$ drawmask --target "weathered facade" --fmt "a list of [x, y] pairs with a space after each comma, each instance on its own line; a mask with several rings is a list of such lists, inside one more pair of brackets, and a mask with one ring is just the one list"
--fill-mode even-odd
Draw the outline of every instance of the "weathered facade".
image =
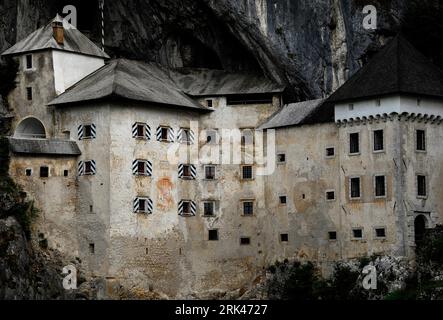
[[[423, 90], [421, 86], [397, 88], [382, 92], [377, 88], [364, 88], [365, 95], [347, 87], [366, 83], [364, 70], [359, 73], [329, 99], [282, 105], [283, 88], [267, 80], [244, 74], [230, 74], [214, 70], [167, 70], [158, 65], [121, 59], [104, 63], [108, 57], [64, 21], [57, 19], [4, 53], [19, 59], [18, 85], [9, 98], [15, 117], [15, 135], [10, 138], [12, 158], [10, 173], [42, 210], [34, 226], [36, 240], [47, 239], [49, 246], [62, 252], [89, 277], [105, 279], [111, 298], [119, 285], [141, 297], [151, 290], [172, 297], [223, 297], [227, 292], [237, 296], [259, 279], [264, 268], [279, 259], [293, 258], [317, 261], [327, 270], [331, 262], [377, 253], [384, 253], [412, 258], [416, 237], [420, 236], [419, 228], [429, 228], [443, 222], [439, 181], [443, 172], [440, 139], [443, 133], [440, 123], [443, 106], [442, 93]], [[384, 51], [404, 52], [402, 39]], [[438, 86], [441, 73], [434, 71], [430, 87]], [[264, 142], [254, 131], [258, 128], [266, 130]], [[397, 74], [407, 80], [415, 74]], [[61, 25], [66, 37], [59, 39]], [[404, 63], [404, 57], [398, 54], [398, 63]], [[256, 155], [265, 154], [265, 163]]]

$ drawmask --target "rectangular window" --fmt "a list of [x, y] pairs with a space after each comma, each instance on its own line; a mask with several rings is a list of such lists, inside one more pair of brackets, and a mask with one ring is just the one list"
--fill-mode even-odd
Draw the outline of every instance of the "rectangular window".
[[361, 197], [360, 182], [360, 177], [350, 178], [350, 198], [353, 199], [357, 199]]
[[188, 201], [183, 201], [182, 205], [183, 213], [184, 214], [191, 214], [191, 203]]
[[208, 240], [211, 241], [218, 241], [219, 239], [218, 234], [218, 230], [214, 229], [213, 230], [209, 230], [208, 235]]
[[240, 244], [243, 245], [250, 245], [251, 242], [249, 237], [241, 237], [240, 240]]
[[143, 213], [152, 214], [153, 210], [153, 203], [151, 199], [146, 197], [136, 197], [138, 198], [134, 199], [133, 208], [134, 209], [133, 212], [136, 213]]
[[95, 245], [94, 243], [90, 243], [89, 246], [89, 250], [90, 254], [95, 254]]
[[205, 179], [210, 180], [215, 180], [216, 170], [215, 166], [205, 166]]
[[416, 130], [416, 150], [419, 151], [426, 151], [426, 134], [425, 130]]
[[94, 174], [92, 161], [85, 161], [85, 175], [90, 175]]
[[32, 169], [26, 169], [26, 170], [25, 172], [26, 176], [30, 177], [28, 176], [32, 176]]
[[282, 153], [277, 155], [277, 159], [278, 163], [280, 163], [281, 164], [286, 162], [286, 155]]
[[141, 212], [145, 212], [146, 210], [146, 199], [139, 199], [139, 210], [137, 211]]
[[69, 175], [69, 171], [68, 170], [64, 170], [63, 175], [65, 176], [63, 177], [68, 177]]
[[373, 144], [374, 142], [373, 149], [375, 151], [383, 151], [384, 149], [384, 134], [383, 130], [377, 130], [373, 131]]
[[386, 180], [385, 176], [376, 176], [375, 179], [375, 197], [385, 197], [386, 195]]
[[183, 173], [182, 177], [186, 178], [190, 178], [192, 177], [191, 172], [190, 166], [188, 165], [183, 165]]
[[283, 242], [288, 242], [289, 240], [288, 234], [280, 234], [280, 241]]
[[137, 164], [137, 174], [140, 175], [145, 175], [146, 171], [146, 162], [142, 161], [139, 161]]
[[32, 54], [28, 54], [30, 55], [26, 55], [26, 69], [28, 70], [33, 68], [33, 58]]
[[92, 125], [84, 125], [83, 129], [84, 131], [84, 133], [83, 138], [89, 139], [87, 138], [93, 138], [93, 134]]
[[333, 147], [330, 147], [326, 148], [326, 156], [327, 158], [331, 158], [335, 156], [335, 148]]
[[427, 195], [427, 191], [426, 176], [422, 175], [418, 175], [417, 178], [417, 196], [420, 197], [426, 197]]
[[168, 136], [169, 128], [165, 127], [162, 127], [161, 130], [161, 140], [164, 141], [168, 141]]
[[45, 166], [41, 166], [43, 167], [40, 167], [40, 176], [41, 178], [45, 178], [49, 177], [49, 168]]
[[204, 202], [204, 215], [207, 216], [214, 216], [215, 210], [215, 203], [212, 201], [207, 201], [209, 202]]
[[326, 198], [328, 201], [332, 201], [335, 200], [335, 191], [327, 191], [326, 194]]
[[375, 234], [376, 238], [386, 238], [386, 229], [384, 228], [376, 228], [375, 230]]
[[209, 99], [207, 99], [206, 102], [207, 107], [209, 108], [213, 108], [213, 100]]
[[349, 136], [349, 153], [352, 154], [357, 154], [360, 152], [359, 139], [359, 133], [351, 133]]
[[287, 197], [285, 196], [281, 196], [279, 197], [280, 203], [281, 204], [286, 204], [287, 202]]
[[243, 204], [243, 214], [247, 216], [249, 216], [253, 215], [254, 211], [254, 206], [252, 201], [244, 201]]
[[33, 100], [33, 94], [32, 87], [28, 87], [26, 88], [27, 100], [29, 101]]
[[242, 166], [242, 179], [245, 180], [251, 180], [253, 177], [252, 166]]
[[137, 124], [136, 131], [137, 129], [136, 136], [138, 138], [144, 138], [145, 136], [145, 125], [143, 124]]
[[337, 232], [335, 231], [330, 231], [329, 233], [328, 231], [328, 236], [329, 240], [337, 240]]
[[361, 228], [357, 228], [352, 230], [353, 238], [356, 239], [362, 239], [363, 237], [363, 230]]

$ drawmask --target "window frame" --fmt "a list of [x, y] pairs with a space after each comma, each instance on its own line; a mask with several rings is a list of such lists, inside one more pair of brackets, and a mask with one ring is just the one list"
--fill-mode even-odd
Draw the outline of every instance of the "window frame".
[[26, 100], [29, 101], [33, 101], [33, 88], [32, 86], [30, 87], [26, 87]]
[[[286, 164], [286, 153], [282, 152], [278, 152], [277, 155], [277, 164], [281, 165]], [[280, 156], [283, 156], [284, 158], [284, 160], [282, 161], [280, 160]]]
[[[206, 217], [215, 217], [217, 215], [216, 212], [216, 201], [212, 200], [204, 200], [203, 203], [203, 216]], [[206, 209], [205, 205], [207, 204], [212, 204], [212, 214], [206, 214]]]
[[[350, 176], [349, 179], [349, 197], [350, 201], [357, 201], [362, 199], [362, 180], [361, 176]], [[357, 197], [353, 197], [352, 194], [352, 180], [355, 179], [359, 179], [359, 196]]]
[[[415, 181], [416, 179], [416, 193], [417, 199], [427, 199], [428, 197], [428, 177], [426, 174], [418, 173], [416, 175]], [[420, 195], [419, 192], [420, 191], [419, 188], [420, 187], [419, 182], [419, 177], [424, 177], [424, 187], [425, 195]]]
[[[332, 159], [336, 157], [336, 150], [335, 146], [326, 146], [325, 149], [325, 158], [328, 159]], [[333, 155], [328, 155], [328, 149], [332, 149], [333, 151]]]
[[[33, 71], [35, 70], [34, 61], [34, 56], [31, 52], [30, 54], [26, 54], [24, 57], [24, 71]], [[31, 67], [28, 67], [28, 57], [32, 58], [30, 59], [31, 63]]]
[[[385, 174], [376, 174], [373, 179], [374, 187], [374, 198], [377, 199], [386, 199], [387, 197], [388, 190], [387, 189], [387, 178]], [[379, 178], [382, 177], [384, 178], [384, 195], [377, 195], [377, 178]]]
[[[220, 237], [219, 236], [219, 229], [208, 229], [208, 241], [219, 241]], [[215, 239], [211, 239], [211, 232], [214, 232], [215, 231], [216, 238]]]
[[[39, 173], [39, 177], [45, 179], [45, 178], [49, 178], [50, 176], [50, 170], [49, 166], [43, 165], [44, 166], [40, 166]], [[42, 169], [45, 169], [43, 168], [47, 169], [47, 175], [45, 176], [42, 175]]]
[[[255, 200], [249, 199], [244, 199], [246, 200], [241, 200], [241, 208], [242, 216], [249, 217], [254, 216], [255, 212]], [[245, 213], [245, 207], [246, 203], [250, 203], [251, 205], [251, 207], [252, 213]]]
[[[374, 239], [377, 240], [385, 240], [387, 237], [387, 230], [385, 226], [377, 226], [373, 228], [374, 230]], [[377, 230], [382, 230], [380, 229], [384, 230], [384, 236], [378, 236], [377, 234]]]
[[[416, 128], [415, 131], [415, 151], [419, 153], [426, 153], [427, 151], [427, 130], [424, 128]], [[418, 146], [419, 141], [418, 136], [418, 132], [423, 132], [424, 142], [423, 141], [424, 147], [424, 149], [419, 149]]]
[[[348, 135], [348, 155], [351, 156], [357, 156], [361, 154], [361, 132], [359, 131], [357, 132], [349, 132]], [[356, 134], [358, 137], [357, 141], [358, 145], [358, 151], [356, 152], [351, 152], [351, 136]]]
[[[354, 227], [355, 228], [352, 228], [351, 232], [353, 242], [354, 241], [360, 241], [364, 240], [364, 228], [362, 227]], [[359, 229], [361, 232], [361, 237], [355, 237], [355, 235], [354, 231], [358, 231]]]
[[[325, 198], [327, 202], [335, 202], [336, 200], [336, 194], [335, 189], [329, 189], [325, 191]], [[334, 196], [333, 199], [328, 199], [328, 193], [333, 193]]]
[[[212, 181], [217, 180], [217, 172], [216, 165], [205, 165], [204, 168], [204, 175], [205, 179], [203, 180]], [[213, 168], [214, 172], [213, 178], [208, 178], [207, 171], [208, 168]]]
[[[241, 180], [248, 181], [254, 180], [254, 169], [253, 165], [241, 165]], [[250, 167], [251, 169], [251, 177], [249, 178], [245, 178], [244, 175], [244, 170], [246, 167]]]
[[[338, 239], [338, 235], [337, 231], [333, 230], [332, 231], [328, 231], [328, 240], [331, 241], [337, 241]], [[331, 234], [333, 233], [335, 234], [335, 238], [333, 239], [331, 238]]]
[[[386, 148], [385, 147], [385, 130], [383, 129], [373, 129], [372, 132], [372, 149], [373, 153], [384, 153]], [[380, 132], [381, 130], [382, 136], [382, 149], [380, 149], [376, 150], [376, 132]]]

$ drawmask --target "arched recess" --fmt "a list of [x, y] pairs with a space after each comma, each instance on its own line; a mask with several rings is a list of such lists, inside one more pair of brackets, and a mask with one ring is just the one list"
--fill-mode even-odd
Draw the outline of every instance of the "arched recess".
[[423, 240], [423, 239], [425, 232], [428, 227], [428, 223], [426, 217], [423, 215], [419, 215], [415, 218], [414, 223], [414, 224], [415, 243], [418, 244]]
[[14, 137], [18, 138], [35, 139], [45, 139], [46, 137], [46, 131], [44, 126], [42, 122], [36, 118], [32, 117], [28, 117], [28, 118], [23, 119], [18, 125], [15, 131]]

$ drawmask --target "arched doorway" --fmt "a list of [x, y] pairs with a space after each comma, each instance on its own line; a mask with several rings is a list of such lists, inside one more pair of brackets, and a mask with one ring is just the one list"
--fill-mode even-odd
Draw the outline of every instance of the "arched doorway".
[[31, 117], [30, 117], [21, 121], [17, 127], [14, 136], [18, 138], [29, 139], [45, 139], [46, 137], [46, 132], [44, 127], [41, 121], [35, 118]]
[[426, 230], [426, 220], [425, 216], [421, 215], [418, 215], [415, 219], [414, 223], [415, 237], [415, 243], [418, 244], [422, 241]]

